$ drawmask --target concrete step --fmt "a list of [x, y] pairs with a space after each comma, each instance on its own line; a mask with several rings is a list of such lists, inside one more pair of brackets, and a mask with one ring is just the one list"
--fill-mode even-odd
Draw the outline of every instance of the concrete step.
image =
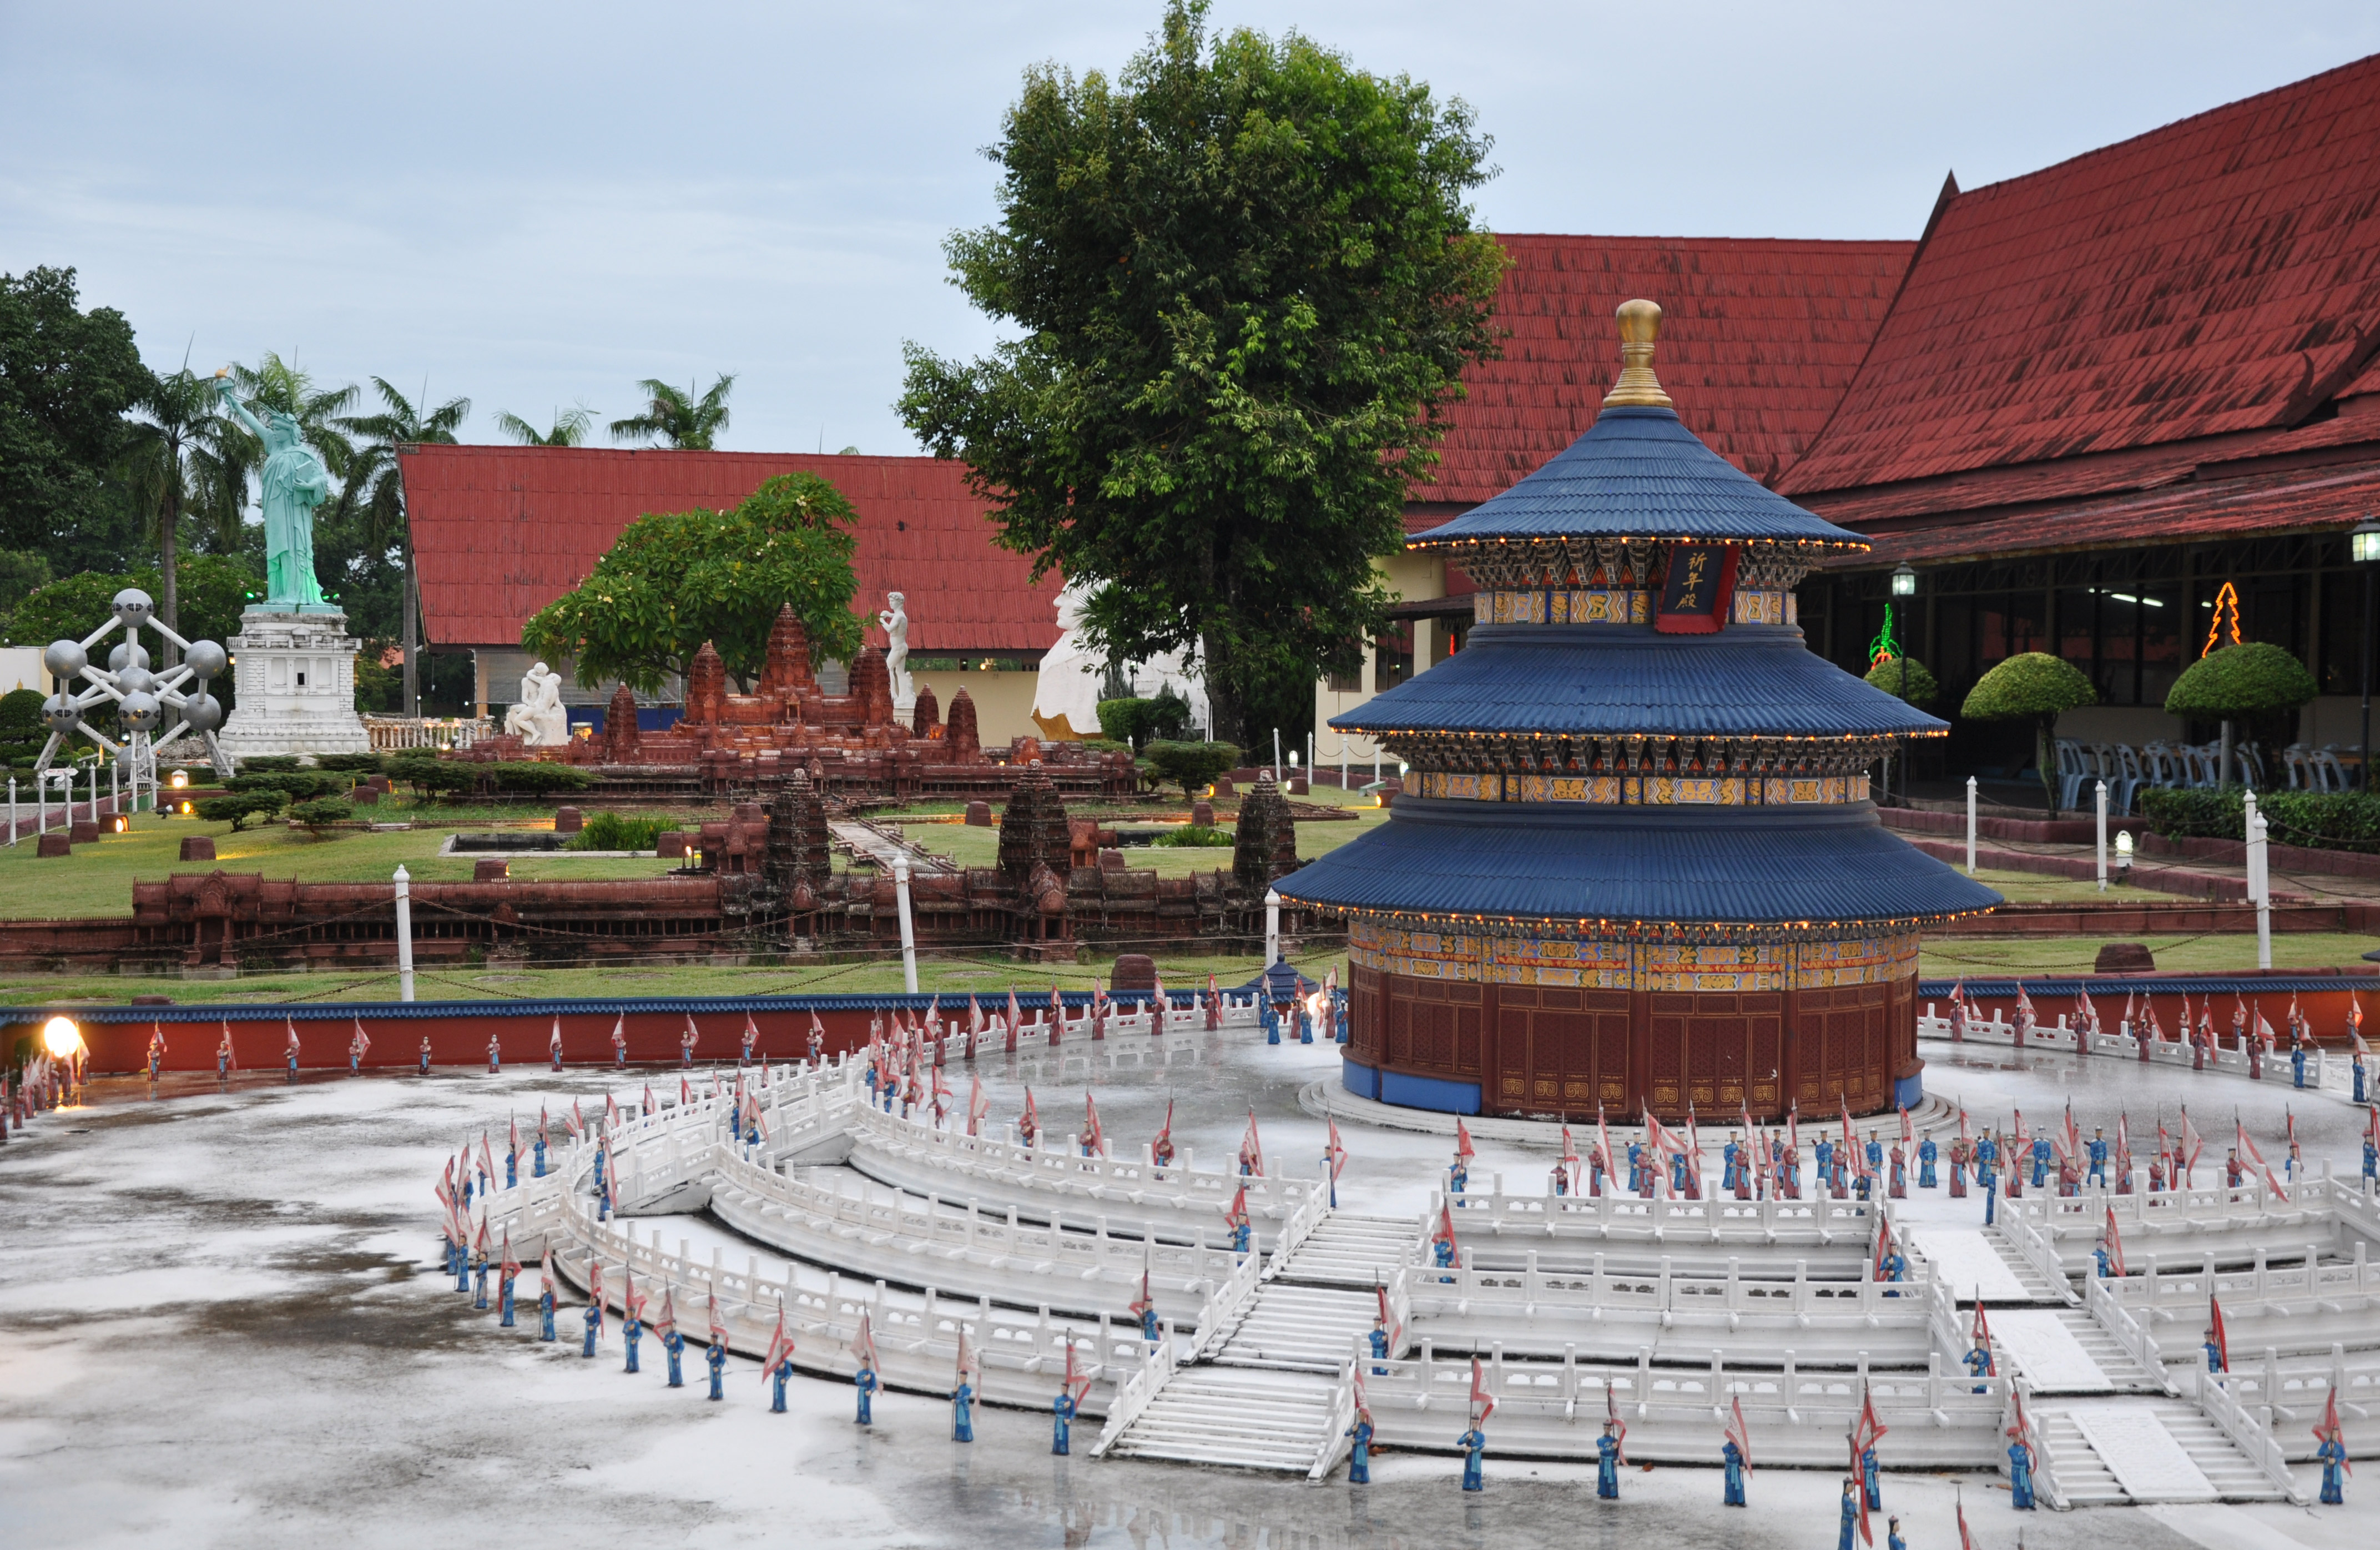
[[2166, 1394], [2162, 1374], [2148, 1373], [2097, 1321], [2082, 1310], [2068, 1308], [2058, 1311], [2058, 1319], [2107, 1376], [2115, 1392]]
[[1262, 1286], [1213, 1359], [1222, 1364], [1282, 1368], [1335, 1373], [1353, 1349], [1354, 1339], [1370, 1332], [1377, 1311], [1377, 1299], [1370, 1294], [1278, 1282]]
[[1410, 1219], [1334, 1214], [1325, 1218], [1281, 1266], [1279, 1280], [1343, 1286], [1369, 1286], [1387, 1279], [1413, 1254], [1419, 1234]]
[[1208, 1367], [1179, 1369], [1110, 1451], [1110, 1455], [1306, 1472], [1324, 1446], [1336, 1385], [1327, 1377], [1266, 1371]]
[[[2181, 1400], [2163, 1399], [2149, 1402], [2146, 1407], [2206, 1480], [2219, 1500], [2229, 1502], [2286, 1500], [2286, 1493], [2267, 1480], [2259, 1468], [2192, 1405]], [[2156, 1495], [2134, 1496], [2090, 1443], [2075, 1417], [2091, 1404], [2088, 1400], [2055, 1409], [2046, 1408], [2035, 1417], [2041, 1441], [2069, 1507], [2164, 1500]], [[2106, 1401], [2129, 1410], [2143, 1408], [2139, 1400]], [[2168, 1498], [2178, 1502], [2204, 1498], [2186, 1495]]]
[[2075, 1507], [2124, 1504], [2131, 1499], [2083, 1435], [2070, 1415], [2064, 1411], [2047, 1411], [2035, 1418], [2039, 1440], [2065, 1506]]
[[2204, 1415], [2191, 1405], [2177, 1402], [2159, 1407], [2159, 1413], [2168, 1428], [2227, 1502], [2285, 1500], [2286, 1495]]

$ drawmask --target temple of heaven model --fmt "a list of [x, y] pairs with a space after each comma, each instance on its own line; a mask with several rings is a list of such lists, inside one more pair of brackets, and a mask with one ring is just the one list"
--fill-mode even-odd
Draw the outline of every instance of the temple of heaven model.
[[1411, 768], [1387, 824], [1280, 880], [1283, 898], [1347, 917], [1352, 988], [1344, 1083], [1359, 1094], [1410, 1107], [1519, 1116], [1779, 1117], [1915, 1106], [1922, 1095], [1915, 1023], [1919, 933], [1928, 923], [1992, 908], [2000, 897], [1886, 831], [1869, 799], [1869, 767], [1901, 739], [1943, 736], [1948, 726], [1806, 651], [1795, 616], [1794, 583], [1828, 555], [1865, 550], [1865, 541], [1794, 506], [1721, 459], [1682, 425], [1651, 370], [1660, 308], [1634, 299], [1619, 309], [1623, 368], [1595, 424], [1564, 452], [1501, 494], [1410, 543], [1462, 567], [1476, 583], [1475, 625], [1463, 651], [1330, 724], [1381, 741]]

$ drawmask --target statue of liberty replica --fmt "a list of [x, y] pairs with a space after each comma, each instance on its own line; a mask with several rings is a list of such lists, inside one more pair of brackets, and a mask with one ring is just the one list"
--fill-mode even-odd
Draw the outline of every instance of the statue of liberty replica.
[[367, 751], [370, 743], [354, 707], [354, 662], [360, 643], [346, 634], [345, 611], [325, 597], [316, 574], [312, 526], [314, 510], [331, 495], [331, 472], [293, 416], [264, 405], [241, 403], [226, 373], [219, 372], [214, 381], [227, 414], [259, 439], [266, 454], [260, 479], [260, 500], [267, 553], [267, 596], [242, 611], [242, 633], [232, 640], [236, 702], [220, 739], [234, 756]]

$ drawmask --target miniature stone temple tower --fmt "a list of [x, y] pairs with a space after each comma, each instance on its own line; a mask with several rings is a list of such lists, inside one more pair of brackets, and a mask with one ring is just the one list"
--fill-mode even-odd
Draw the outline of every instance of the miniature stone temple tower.
[[1682, 425], [1652, 370], [1660, 309], [1638, 299], [1619, 309], [1623, 368], [1594, 426], [1558, 457], [1498, 496], [1408, 543], [1460, 565], [1479, 585], [1466, 649], [1330, 723], [1379, 740], [1413, 767], [1387, 824], [1279, 880], [1284, 900], [1347, 918], [1352, 985], [1345, 1085], [1366, 1095], [1415, 1107], [1503, 1114], [1782, 1117], [1913, 1106], [1923, 1094], [1915, 1031], [1919, 930], [1928, 923], [1992, 908], [1999, 897], [1885, 830], [1869, 800], [1867, 769], [1898, 738], [1941, 737], [1948, 727], [1809, 652], [1795, 621], [1792, 586], [1827, 555], [1864, 551], [1867, 541], [1797, 507], [1721, 459]]

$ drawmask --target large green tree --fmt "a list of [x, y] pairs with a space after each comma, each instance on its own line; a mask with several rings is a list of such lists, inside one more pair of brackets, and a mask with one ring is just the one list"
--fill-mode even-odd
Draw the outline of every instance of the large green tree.
[[570, 660], [586, 687], [616, 677], [645, 692], [657, 691], [667, 677], [681, 677], [704, 641], [712, 642], [739, 685], [747, 688], [762, 665], [768, 635], [781, 606], [790, 604], [806, 627], [814, 660], [847, 660], [862, 644], [862, 622], [849, 606], [857, 585], [852, 565], [854, 512], [835, 486], [815, 474], [795, 473], [771, 479], [734, 510], [641, 516], [625, 531], [581, 586], [541, 609], [524, 628], [524, 646], [552, 661]]
[[113, 308], [79, 309], [75, 270], [36, 267], [20, 275], [0, 275], [0, 549], [44, 555], [55, 571], [115, 557], [133, 537], [128, 506], [112, 475], [125, 435], [124, 414], [147, 393], [152, 378], [140, 359], [128, 321]]
[[406, 519], [402, 476], [397, 455], [400, 447], [426, 444], [455, 445], [456, 430], [469, 418], [470, 400], [459, 397], [431, 409], [426, 385], [417, 398], [408, 398], [382, 377], [371, 378], [382, 407], [373, 413], [338, 418], [337, 428], [361, 439], [345, 472], [346, 482], [335, 515], [354, 524], [362, 542], [354, 543], [351, 564], [358, 568], [358, 579], [370, 580], [375, 562], [383, 570], [392, 547], [398, 553], [401, 581], [398, 625], [403, 653], [403, 703], [406, 715], [419, 715], [418, 642], [418, 586], [409, 525]]
[[[162, 567], [157, 616], [179, 631], [179, 565], [183, 519], [195, 519], [225, 548], [237, 546], [249, 474], [260, 450], [242, 427], [222, 412], [221, 401], [211, 382], [193, 373], [187, 365], [174, 373], [154, 378], [137, 404], [124, 438], [123, 465], [130, 495], [153, 535]], [[162, 661], [170, 665], [178, 655], [169, 642]]]
[[1474, 229], [1466, 195], [1491, 173], [1471, 109], [1405, 77], [1378, 78], [1294, 32], [1274, 40], [1246, 30], [1208, 38], [1205, 0], [1172, 0], [1160, 32], [1115, 79], [1036, 66], [990, 154], [1002, 165], [999, 221], [946, 243], [956, 283], [981, 311], [1023, 331], [988, 358], [962, 364], [909, 345], [903, 419], [936, 455], [965, 459], [1009, 547], [1074, 579], [1104, 583], [1086, 620], [1094, 643], [1125, 661], [1194, 645], [1203, 655], [1217, 738], [1245, 739], [1244, 711], [1310, 698], [1319, 670], [1353, 670], [1391, 601], [1373, 561], [1400, 548], [1407, 482], [1428, 466], [1464, 366], [1493, 352], [1489, 308], [1504, 260], [1491, 236]]
[[697, 397], [691, 384], [686, 391], [656, 379], [644, 379], [638, 384], [649, 400], [646, 409], [639, 414], [610, 422], [610, 432], [615, 441], [647, 443], [657, 441], [673, 449], [712, 450], [716, 433], [727, 426], [730, 414], [726, 401], [736, 377], [721, 373], [709, 389]]

